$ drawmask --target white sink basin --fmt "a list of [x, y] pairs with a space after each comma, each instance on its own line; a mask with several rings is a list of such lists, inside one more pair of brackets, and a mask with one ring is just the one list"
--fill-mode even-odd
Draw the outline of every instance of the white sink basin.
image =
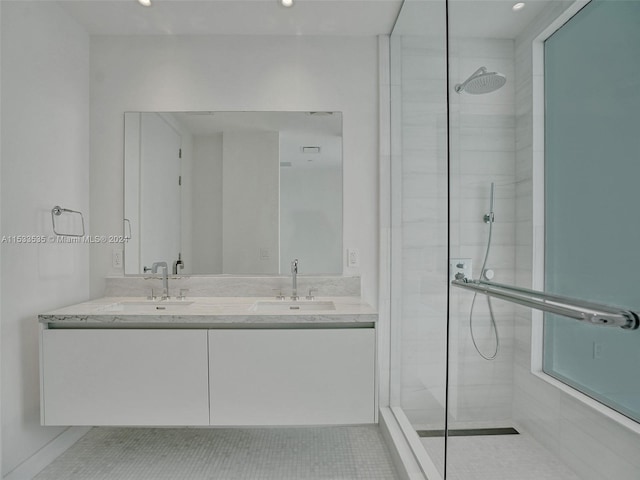
[[318, 311], [335, 310], [335, 305], [333, 301], [311, 301], [302, 300], [298, 301], [257, 301], [249, 310], [263, 312], [285, 312], [308, 311]]
[[177, 311], [181, 311], [195, 302], [191, 301], [150, 301], [124, 301], [105, 306], [102, 311], [113, 312], [127, 312], [131, 313], [138, 312], [150, 312]]

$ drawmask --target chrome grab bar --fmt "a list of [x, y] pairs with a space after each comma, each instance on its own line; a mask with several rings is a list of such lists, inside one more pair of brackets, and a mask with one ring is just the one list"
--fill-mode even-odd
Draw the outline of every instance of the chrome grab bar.
[[615, 326], [630, 330], [637, 330], [640, 325], [640, 316], [636, 312], [626, 309], [544, 292], [481, 280], [470, 280], [465, 278], [453, 280], [451, 284], [457, 287], [470, 290], [500, 299], [532, 308], [601, 326]]

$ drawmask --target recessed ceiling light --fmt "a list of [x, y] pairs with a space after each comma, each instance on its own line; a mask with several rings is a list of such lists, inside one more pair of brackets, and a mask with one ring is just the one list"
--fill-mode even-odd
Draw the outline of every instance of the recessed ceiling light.
[[281, 0], [281, 2], [282, 6], [286, 7], [290, 7], [293, 6], [293, 0]]
[[518, 11], [522, 10], [525, 6], [525, 3], [523, 2], [519, 2], [515, 4], [514, 4], [512, 8], [513, 11]]
[[138, 3], [143, 6], [147, 7], [151, 6], [151, 0], [138, 0]]

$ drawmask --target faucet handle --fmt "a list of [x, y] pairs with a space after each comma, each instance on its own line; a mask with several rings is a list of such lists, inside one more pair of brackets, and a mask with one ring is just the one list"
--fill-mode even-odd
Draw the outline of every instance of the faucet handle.
[[309, 288], [308, 294], [305, 298], [307, 299], [305, 300], [314, 300], [315, 298], [316, 297], [312, 295], [312, 292], [317, 292], [317, 289]]
[[186, 297], [186, 292], [190, 291], [188, 290], [190, 289], [181, 289], [179, 290], [179, 294], [176, 298], [180, 300], [184, 300]]
[[279, 293], [276, 295], [276, 299], [279, 300], [283, 300], [285, 299], [285, 295], [282, 294], [282, 289], [278, 289], [276, 288], [271, 290], [276, 291]]

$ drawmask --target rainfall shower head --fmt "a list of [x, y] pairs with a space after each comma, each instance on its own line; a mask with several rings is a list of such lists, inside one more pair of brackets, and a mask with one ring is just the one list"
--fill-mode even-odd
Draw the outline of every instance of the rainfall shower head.
[[463, 83], [455, 85], [455, 91], [460, 94], [464, 92], [475, 95], [489, 93], [497, 90], [503, 86], [506, 82], [506, 76], [496, 72], [488, 72], [486, 67], [482, 67], [477, 70], [466, 80]]

